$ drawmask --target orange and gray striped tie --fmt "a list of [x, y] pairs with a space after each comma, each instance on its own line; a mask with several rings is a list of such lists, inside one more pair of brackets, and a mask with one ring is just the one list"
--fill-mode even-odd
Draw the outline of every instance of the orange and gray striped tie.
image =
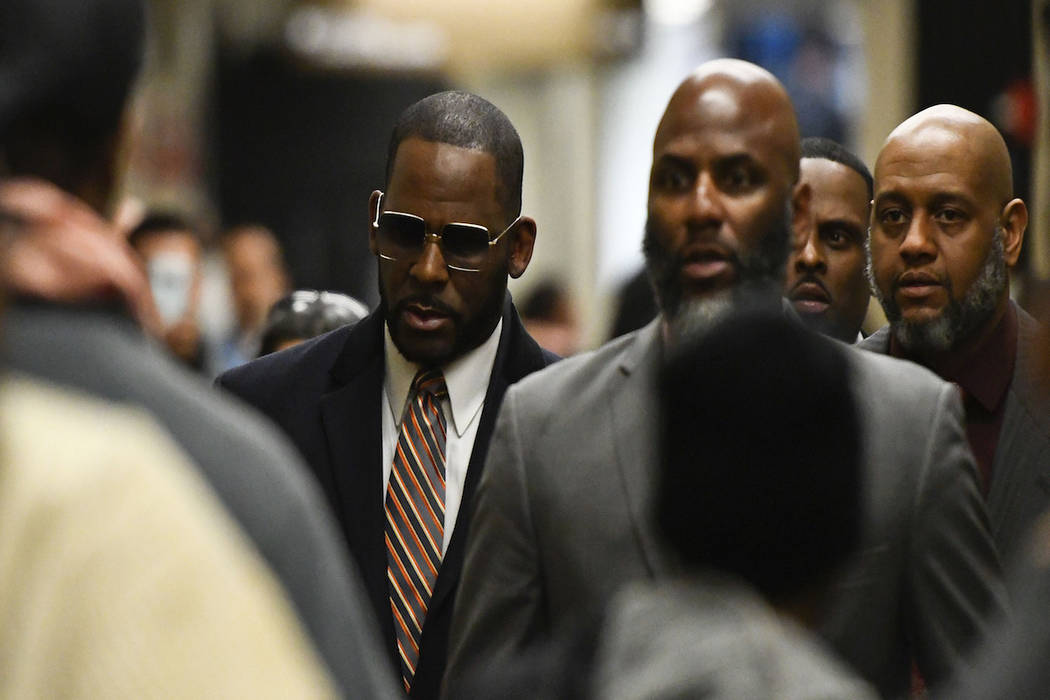
[[446, 425], [439, 401], [448, 394], [441, 371], [434, 369], [419, 372], [413, 380], [410, 405], [403, 416], [385, 500], [386, 521], [385, 538], [388, 563], [388, 583], [400, 659], [401, 673], [406, 692], [410, 689], [418, 660], [420, 636], [442, 559], [445, 503], [445, 461]]

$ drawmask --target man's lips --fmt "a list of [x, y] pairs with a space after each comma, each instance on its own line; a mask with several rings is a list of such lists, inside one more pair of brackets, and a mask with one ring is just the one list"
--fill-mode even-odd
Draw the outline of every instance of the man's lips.
[[924, 272], [913, 272], [909, 271], [902, 274], [898, 279], [895, 286], [899, 295], [909, 300], [919, 301], [928, 297], [940, 290], [943, 286], [940, 280], [934, 275]]
[[406, 324], [412, 329], [425, 332], [438, 330], [451, 322], [451, 313], [440, 305], [424, 302], [408, 302], [400, 305], [400, 313]]
[[789, 297], [798, 312], [812, 314], [818, 314], [827, 310], [831, 302], [831, 297], [827, 290], [818, 282], [810, 280], [797, 283], [790, 292]]
[[688, 280], [701, 283], [714, 281], [720, 278], [735, 274], [736, 266], [731, 256], [717, 249], [706, 248], [687, 252], [683, 257], [681, 268], [682, 275]]

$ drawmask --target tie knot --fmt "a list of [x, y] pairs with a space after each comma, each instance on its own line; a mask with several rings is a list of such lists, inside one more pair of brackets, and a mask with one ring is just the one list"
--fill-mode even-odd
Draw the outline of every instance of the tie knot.
[[442, 373], [440, 369], [433, 368], [418, 371], [414, 379], [412, 385], [412, 389], [413, 393], [422, 394], [430, 394], [439, 400], [448, 397], [448, 392], [447, 387]]

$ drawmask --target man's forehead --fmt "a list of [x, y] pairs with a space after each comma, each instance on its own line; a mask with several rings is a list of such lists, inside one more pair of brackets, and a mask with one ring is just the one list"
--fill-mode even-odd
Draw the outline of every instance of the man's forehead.
[[987, 186], [979, 165], [979, 160], [973, 158], [959, 135], [940, 132], [927, 134], [928, 138], [916, 138], [902, 139], [892, 142], [885, 147], [876, 165], [875, 178], [876, 197], [889, 191], [899, 194], [912, 190], [927, 194], [956, 193], [979, 199], [988, 198], [995, 200], [994, 193]]
[[497, 187], [498, 179], [495, 156], [485, 151], [412, 137], [402, 142], [396, 154], [387, 193], [388, 200], [423, 200], [453, 204], [467, 204], [494, 210], [498, 209]]
[[810, 185], [815, 199], [831, 198], [842, 200], [852, 206], [866, 210], [869, 201], [867, 184], [862, 175], [852, 168], [842, 163], [825, 158], [814, 157], [800, 159], [800, 182]]
[[700, 81], [686, 81], [671, 99], [654, 139], [654, 157], [680, 150], [685, 151], [706, 147], [721, 152], [747, 155], [770, 166], [779, 161], [790, 164], [789, 171], [794, 172], [798, 162], [798, 136], [790, 103], [776, 84], [758, 83], [741, 83], [725, 76], [715, 75]]

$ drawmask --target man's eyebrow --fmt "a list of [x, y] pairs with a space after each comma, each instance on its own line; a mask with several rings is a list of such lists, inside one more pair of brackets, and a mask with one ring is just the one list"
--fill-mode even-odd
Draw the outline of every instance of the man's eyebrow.
[[874, 205], [877, 206], [881, 203], [888, 201], [895, 203], [904, 203], [908, 202], [908, 198], [901, 193], [895, 190], [890, 190], [885, 192], [876, 193], [873, 200]]
[[739, 152], [718, 157], [717, 161], [718, 167], [731, 167], [739, 165], [745, 165], [758, 166], [762, 164], [749, 152]]
[[671, 165], [686, 168], [692, 168], [692, 161], [685, 157], [672, 153], [664, 152], [656, 160], [657, 165]]
[[852, 233], [859, 235], [863, 233], [866, 229], [866, 224], [862, 224], [850, 219], [840, 218], [832, 218], [819, 222], [818, 229], [837, 227], [843, 228]]
[[950, 203], [962, 204], [968, 206], [972, 206], [976, 203], [974, 198], [965, 193], [957, 191], [945, 191], [935, 193], [930, 199], [931, 204], [938, 205]]

